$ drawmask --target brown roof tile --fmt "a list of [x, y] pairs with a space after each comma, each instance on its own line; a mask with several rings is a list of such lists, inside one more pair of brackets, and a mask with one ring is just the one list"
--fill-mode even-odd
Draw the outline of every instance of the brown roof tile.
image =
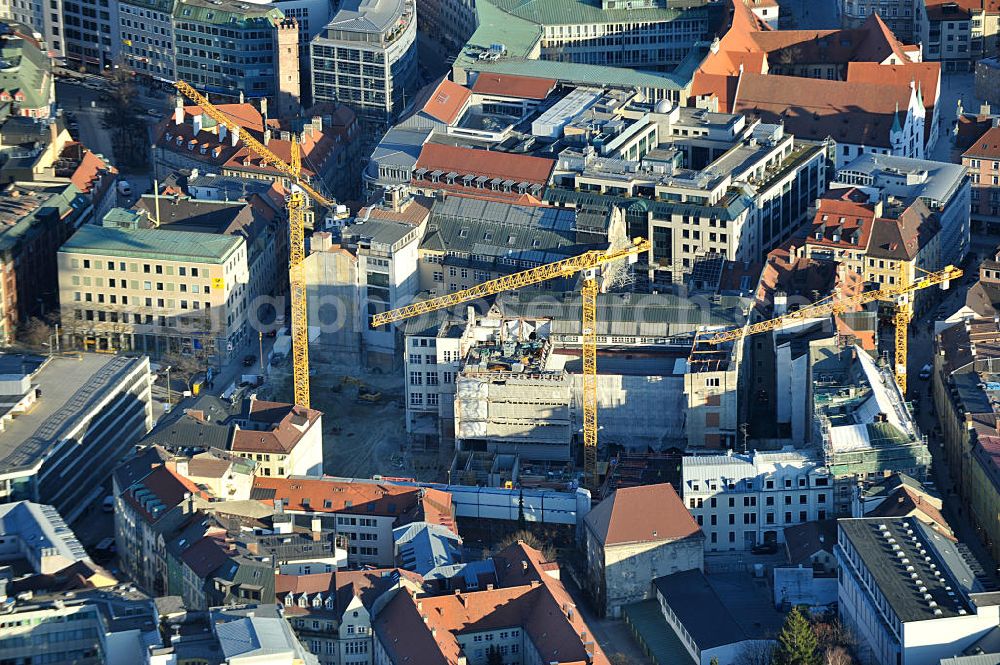
[[463, 174], [471, 174], [493, 178], [510, 179], [516, 182], [524, 181], [535, 184], [546, 184], [555, 164], [555, 160], [538, 157], [431, 143], [423, 145], [416, 164], [416, 168], [424, 168], [430, 171], [438, 170]]
[[473, 93], [487, 95], [506, 96], [527, 99], [543, 100], [555, 89], [556, 80], [552, 79], [493, 73], [482, 72], [478, 74], [472, 89]]
[[771, 75], [744, 74], [741, 79], [734, 111], [758, 117], [764, 121], [774, 123], [783, 122], [787, 131], [803, 139], [822, 140], [831, 136], [836, 142], [870, 146], [890, 147], [889, 135], [896, 113], [906, 113], [912, 92], [908, 85], [882, 85]]
[[[619, 489], [589, 512], [584, 520], [605, 546], [639, 542], [651, 542], [676, 540], [694, 536], [703, 536], [700, 528], [670, 483]], [[649, 506], [656, 506], [656, 510], [650, 511]]]
[[432, 93], [423, 108], [423, 112], [448, 125], [454, 123], [459, 117], [472, 93], [467, 89], [446, 78], [441, 80], [437, 87]]

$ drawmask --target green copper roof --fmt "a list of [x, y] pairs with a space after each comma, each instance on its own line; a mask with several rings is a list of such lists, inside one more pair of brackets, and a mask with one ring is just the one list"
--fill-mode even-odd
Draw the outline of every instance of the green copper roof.
[[126, 229], [98, 226], [89, 224], [80, 228], [59, 250], [64, 253], [97, 255], [169, 261], [188, 261], [219, 264], [224, 263], [241, 242], [241, 238], [233, 236], [159, 229]]
[[284, 15], [280, 10], [267, 5], [255, 4], [251, 2], [244, 3], [227, 0], [178, 0], [174, 9], [174, 18], [195, 22], [221, 25], [242, 24], [261, 22], [276, 24], [284, 19]]
[[601, 3], [593, 0], [492, 0], [500, 9], [509, 14], [542, 25], [568, 25], [635, 22], [655, 22], [670, 21], [681, 18], [686, 19], [703, 19], [715, 8], [703, 6], [685, 8], [671, 7], [669, 1], [667, 7], [631, 9], [602, 9]]
[[[47, 55], [31, 42], [15, 34], [7, 34], [0, 38], [0, 88], [14, 97], [19, 91], [24, 94], [24, 100], [15, 102], [27, 108], [42, 108], [49, 104], [52, 87], [51, 64]], [[18, 24], [7, 24], [16, 30], [21, 30], [30, 35], [30, 29]]]

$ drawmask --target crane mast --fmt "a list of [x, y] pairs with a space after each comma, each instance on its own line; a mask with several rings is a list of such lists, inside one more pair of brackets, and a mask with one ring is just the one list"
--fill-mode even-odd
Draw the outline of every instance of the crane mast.
[[294, 393], [294, 404], [310, 407], [307, 299], [304, 266], [305, 253], [304, 240], [305, 215], [308, 205], [306, 194], [323, 207], [331, 207], [335, 204], [302, 180], [301, 153], [297, 138], [291, 141], [291, 164], [287, 163], [214, 105], [204, 96], [184, 81], [174, 82], [176, 89], [194, 102], [205, 114], [237, 136], [249, 150], [268, 163], [290, 180], [290, 192], [286, 198], [286, 207], [289, 223], [289, 271]]
[[592, 250], [579, 255], [488, 281], [466, 289], [373, 315], [370, 326], [377, 327], [500, 293], [583, 272], [581, 321], [582, 325], [583, 391], [583, 451], [585, 483], [592, 488], [597, 481], [597, 392], [596, 297], [598, 292], [597, 271], [600, 267], [618, 261], [627, 260], [649, 251], [652, 245], [648, 240], [637, 238], [623, 248], [613, 248], [606, 251]]
[[900, 262], [896, 284], [846, 297], [832, 296], [779, 317], [751, 324], [744, 327], [721, 331], [705, 338], [706, 343], [717, 344], [732, 341], [748, 336], [777, 329], [791, 322], [812, 318], [818, 318], [843, 312], [857, 306], [877, 301], [894, 301], [896, 305], [895, 317], [894, 376], [901, 390], [906, 393], [906, 364], [908, 353], [908, 327], [913, 314], [912, 307], [912, 297], [914, 292], [937, 285], [947, 288], [951, 280], [962, 277], [963, 271], [953, 266], [947, 266], [941, 271], [926, 273], [916, 280], [909, 279], [905, 263]]

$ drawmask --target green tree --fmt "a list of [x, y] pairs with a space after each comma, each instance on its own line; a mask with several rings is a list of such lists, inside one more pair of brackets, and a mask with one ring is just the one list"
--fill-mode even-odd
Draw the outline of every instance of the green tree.
[[820, 665], [817, 638], [808, 620], [796, 606], [791, 611], [787, 617], [778, 638], [778, 645], [774, 655], [775, 665]]

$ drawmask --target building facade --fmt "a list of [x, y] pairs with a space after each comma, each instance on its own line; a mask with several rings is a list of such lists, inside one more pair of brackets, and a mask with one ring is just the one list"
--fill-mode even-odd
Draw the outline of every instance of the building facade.
[[118, 13], [121, 38], [121, 56], [126, 64], [138, 75], [162, 83], [172, 83], [175, 79], [174, 67], [175, 59], [173, 20], [174, 0], [125, 0], [119, 3]]
[[[704, 566], [704, 534], [669, 483], [620, 489], [596, 506], [585, 518], [585, 530], [588, 582], [601, 610], [609, 616], [619, 617], [623, 606], [655, 597], [652, 580], [662, 576], [694, 569], [702, 570]], [[657, 506], [656, 511], [650, 511], [649, 506]]]
[[819, 456], [810, 450], [789, 452], [737, 454], [685, 457], [683, 461], [682, 498], [705, 534], [706, 551], [735, 551], [751, 549], [757, 544], [784, 542], [784, 528], [815, 520], [822, 520], [833, 516], [833, 483]]
[[839, 572], [838, 595], [838, 613], [845, 626], [857, 635], [859, 655], [864, 663], [897, 663], [901, 665], [933, 665], [971, 645], [996, 627], [1000, 611], [996, 594], [986, 593], [953, 541], [935, 532], [916, 520], [863, 518], [839, 521], [836, 554]]
[[417, 7], [413, 0], [384, 0], [368, 1], [353, 0], [343, 4], [324, 29], [311, 43], [311, 67], [313, 102], [317, 103], [338, 101], [351, 107], [357, 114], [364, 128], [366, 137], [372, 145], [406, 107], [406, 97], [415, 94], [417, 81]]
[[287, 21], [280, 10], [269, 5], [243, 4], [228, 0], [216, 4], [210, 0], [181, 0], [175, 3], [173, 17], [175, 60], [175, 75], [201, 90], [228, 101], [265, 97], [276, 103], [275, 110], [298, 109], [298, 28], [294, 22]]
[[80, 360], [60, 357], [45, 359], [0, 358], [4, 365], [3, 400], [10, 407], [4, 416], [5, 428], [0, 435], [0, 502], [26, 500], [53, 505], [65, 519], [72, 521], [94, 501], [99, 500], [102, 489], [90, 481], [107, 478], [120, 458], [152, 425], [149, 367], [148, 359], [83, 354]]
[[61, 247], [58, 260], [62, 325], [66, 343], [88, 349], [141, 351], [154, 356], [176, 353], [194, 356], [206, 362], [226, 362], [244, 345], [248, 335], [245, 297], [248, 274], [246, 241], [240, 236], [219, 235], [161, 229], [130, 229], [87, 225]]

